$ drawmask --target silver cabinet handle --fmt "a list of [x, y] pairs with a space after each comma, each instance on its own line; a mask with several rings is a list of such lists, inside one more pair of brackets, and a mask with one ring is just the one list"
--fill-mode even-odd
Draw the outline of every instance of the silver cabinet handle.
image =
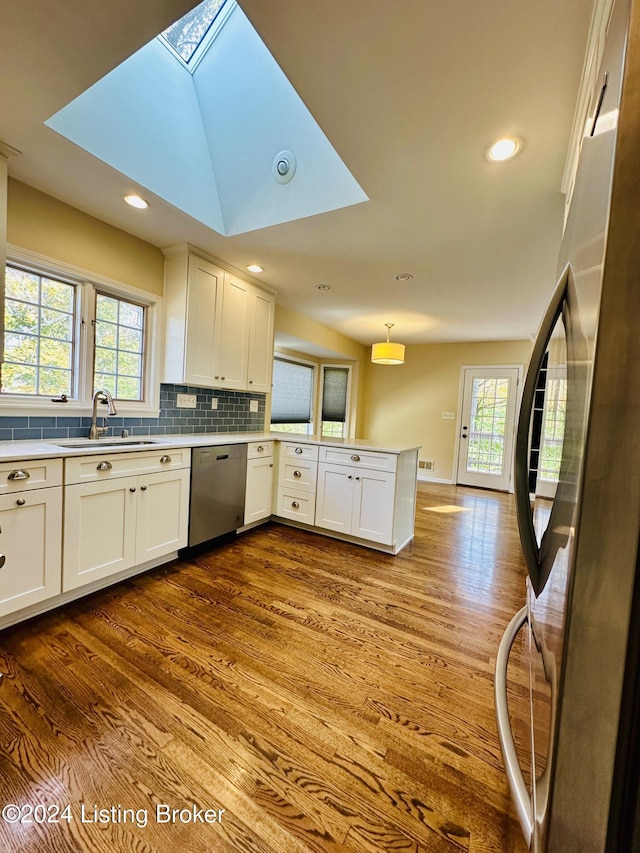
[[264, 452], [264, 447], [261, 445], [256, 448], [256, 452], [260, 453]]
[[106, 461], [102, 461], [96, 466], [98, 471], [108, 470], [112, 469], [112, 465], [110, 462]]
[[[563, 316], [568, 292], [573, 289], [573, 272], [569, 263], [562, 274], [541, 323], [531, 355], [523, 389], [515, 443], [514, 479], [517, 521], [527, 570], [536, 596], [540, 593], [546, 581], [558, 548], [564, 544], [559, 541], [550, 545], [545, 534], [539, 548], [534, 526], [529, 491], [529, 442], [531, 415], [533, 410], [538, 376], [547, 348], [558, 319]], [[560, 526], [570, 526], [570, 520], [561, 524], [557, 516], [561, 504], [564, 512], [571, 506], [571, 500], [555, 500], [546, 530], [552, 531]], [[566, 456], [569, 444], [577, 446], [575, 438], [573, 442], [563, 441], [560, 481], [566, 469]]]
[[164, 455], [159, 459], [160, 463], [169, 463], [173, 460], [172, 459], [169, 455]]
[[298, 454], [302, 454], [303, 452], [302, 448], [300, 447], [296, 447], [295, 449], [295, 453]]
[[148, 487], [145, 485], [144, 485], [140, 487], [141, 489], [141, 491], [146, 491]]
[[19, 469], [11, 472], [8, 476], [7, 480], [13, 481], [26, 480], [30, 478], [30, 472]]
[[351, 455], [351, 460], [355, 462], [359, 462], [360, 460], [360, 456], [355, 454]]
[[300, 505], [298, 501], [292, 501], [291, 506], [296, 509], [299, 508]]
[[302, 475], [300, 471], [299, 470], [295, 470], [292, 475], [296, 478], [300, 478]]
[[5, 564], [6, 560], [6, 556], [3, 554], [1, 554], [0, 557], [0, 570]]
[[23, 498], [19, 498], [16, 502], [17, 505], [20, 506], [24, 506], [26, 502], [27, 501]]
[[528, 620], [528, 609], [526, 605], [517, 612], [508, 625], [498, 648], [494, 683], [497, 726], [499, 739], [508, 782], [522, 831], [527, 845], [531, 845], [533, 826], [532, 802], [519, 765], [509, 719], [507, 696], [507, 670], [510, 651], [519, 631]]

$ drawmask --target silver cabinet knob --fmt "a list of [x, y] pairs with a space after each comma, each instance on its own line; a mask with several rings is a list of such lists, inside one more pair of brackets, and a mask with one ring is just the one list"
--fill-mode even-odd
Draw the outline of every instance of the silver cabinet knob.
[[352, 475], [348, 475], [348, 479], [353, 479]]
[[18, 506], [24, 506], [26, 502], [27, 501], [23, 498], [19, 498], [16, 502]]
[[97, 470], [99, 471], [108, 470], [112, 469], [112, 465], [110, 462], [106, 461], [101, 461], [97, 466]]
[[249, 380], [249, 384], [253, 384], [253, 380]]
[[302, 454], [303, 452], [302, 448], [300, 447], [296, 447], [295, 449], [295, 453], [298, 454]]
[[271, 464], [270, 462], [269, 467], [272, 468], [274, 467], [272, 462]]
[[146, 485], [142, 485], [144, 486], [141, 486], [141, 491], [146, 491], [148, 487]]
[[30, 478], [30, 473], [21, 469], [12, 471], [8, 476], [7, 479], [13, 481], [26, 480]]
[[1, 554], [0, 557], [0, 568], [2, 568], [5, 564], [6, 560], [6, 556], [3, 554]]
[[357, 477], [356, 475], [355, 480], [359, 481], [361, 479], [358, 475]]
[[172, 459], [169, 455], [162, 455], [160, 459], [160, 463], [169, 463], [173, 460]]
[[360, 460], [360, 456], [355, 454], [351, 455], [351, 460], [355, 462], [359, 462]]
[[291, 506], [295, 509], [299, 508], [300, 505], [298, 501], [292, 501], [292, 502]]
[[130, 487], [129, 490], [131, 493], [135, 493], [136, 492], [136, 488], [134, 487]]
[[296, 478], [300, 478], [302, 475], [300, 471], [299, 470], [295, 470], [292, 475]]
[[264, 447], [261, 445], [256, 448], [256, 452], [260, 453], [264, 452]]

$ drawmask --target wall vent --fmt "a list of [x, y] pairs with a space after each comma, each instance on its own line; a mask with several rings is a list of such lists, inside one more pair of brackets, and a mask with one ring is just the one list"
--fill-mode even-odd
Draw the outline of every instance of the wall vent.
[[433, 471], [435, 467], [435, 463], [434, 460], [419, 460], [418, 467], [425, 470]]

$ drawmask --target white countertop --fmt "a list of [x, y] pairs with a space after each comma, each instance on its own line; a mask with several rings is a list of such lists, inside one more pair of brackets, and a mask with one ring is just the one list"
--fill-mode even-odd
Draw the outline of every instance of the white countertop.
[[[84, 438], [48, 440], [0, 441], [0, 462], [44, 458], [59, 458], [107, 453], [148, 451], [182, 447], [199, 447], [273, 440], [292, 442], [298, 444], [312, 444], [335, 445], [347, 448], [397, 454], [420, 449], [419, 445], [397, 443], [381, 445], [362, 439], [330, 438], [281, 432], [246, 432], [244, 433], [219, 433], [179, 434], [159, 436], [131, 436], [124, 438], [106, 436], [93, 441], [90, 446], [86, 446], [88, 439]], [[136, 441], [149, 443], [130, 444]]]

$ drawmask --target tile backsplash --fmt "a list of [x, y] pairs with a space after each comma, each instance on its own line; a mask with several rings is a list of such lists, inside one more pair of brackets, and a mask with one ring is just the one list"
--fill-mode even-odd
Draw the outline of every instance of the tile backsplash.
[[[161, 384], [160, 389], [160, 410], [158, 418], [113, 416], [109, 418], [109, 435], [119, 436], [123, 429], [127, 429], [130, 435], [151, 435], [209, 433], [233, 433], [259, 431], [265, 430], [265, 394], [204, 389], [183, 385]], [[0, 416], [0, 440], [12, 440], [86, 437], [91, 423], [91, 417], [72, 417], [51, 415], [34, 417]], [[196, 409], [177, 408], [177, 394], [196, 395]], [[250, 400], [258, 401], [258, 412], [250, 412]], [[215, 410], [211, 408], [212, 398], [217, 398], [219, 407]]]

